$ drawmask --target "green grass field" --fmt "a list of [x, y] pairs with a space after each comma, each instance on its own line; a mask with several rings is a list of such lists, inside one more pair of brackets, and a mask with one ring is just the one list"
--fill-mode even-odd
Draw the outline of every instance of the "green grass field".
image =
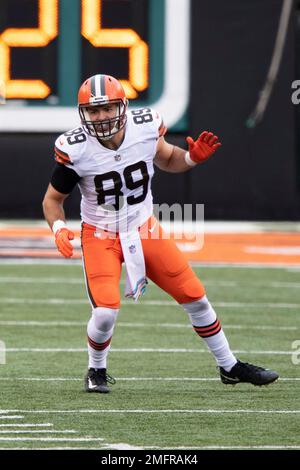
[[299, 434], [300, 424], [300, 366], [292, 362], [292, 343], [300, 338], [300, 270], [204, 267], [195, 269], [206, 286], [209, 299], [215, 307], [231, 345], [241, 360], [272, 368], [279, 372], [280, 380], [275, 384], [261, 388], [245, 384], [226, 386], [220, 382], [214, 359], [208, 352], [204, 343], [193, 331], [183, 310], [154, 285], [150, 284], [143, 300], [137, 305], [130, 301], [123, 302], [112, 343], [108, 371], [117, 381], [109, 395], [88, 394], [83, 391], [83, 379], [87, 367], [86, 338], [86, 324], [90, 316], [81, 267], [77, 265], [0, 265], [0, 339], [6, 346], [6, 364], [0, 364], [1, 403], [0, 408], [0, 448], [52, 448], [111, 449], [142, 448], [148, 449], [259, 448], [300, 448]]

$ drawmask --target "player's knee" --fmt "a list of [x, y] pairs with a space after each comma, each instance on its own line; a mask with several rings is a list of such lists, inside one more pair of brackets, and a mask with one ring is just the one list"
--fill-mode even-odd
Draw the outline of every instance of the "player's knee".
[[191, 314], [195, 313], [200, 314], [204, 314], [208, 312], [211, 308], [211, 305], [208, 300], [205, 294], [203, 297], [197, 300], [189, 302], [183, 303], [182, 304], [182, 305], [187, 312]]
[[196, 301], [203, 298], [205, 295], [205, 291], [204, 287], [199, 279], [195, 275], [184, 282], [181, 287], [181, 291], [179, 295], [180, 298], [176, 299], [180, 304], [195, 302]]
[[116, 321], [119, 310], [118, 309], [114, 309], [103, 307], [97, 307], [92, 310], [92, 314], [94, 319], [94, 323], [97, 329], [102, 331], [105, 332], [109, 331], [113, 328]]

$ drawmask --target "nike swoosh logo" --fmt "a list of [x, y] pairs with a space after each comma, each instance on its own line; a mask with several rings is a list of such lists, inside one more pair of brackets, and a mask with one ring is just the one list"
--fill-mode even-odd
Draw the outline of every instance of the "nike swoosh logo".
[[155, 222], [155, 223], [150, 229], [149, 227], [149, 231], [151, 234], [154, 230], [157, 224], [157, 222]]
[[64, 141], [60, 140], [59, 141], [60, 145], [63, 145], [64, 143]]
[[222, 374], [223, 377], [234, 382], [239, 382], [239, 379], [237, 378], [229, 377], [224, 374]]
[[90, 389], [94, 389], [97, 388], [97, 385], [93, 385], [90, 378], [88, 380], [88, 385]]

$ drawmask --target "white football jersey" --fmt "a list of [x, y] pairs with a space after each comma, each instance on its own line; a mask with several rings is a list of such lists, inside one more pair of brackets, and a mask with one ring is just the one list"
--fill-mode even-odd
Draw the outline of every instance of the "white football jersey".
[[164, 135], [166, 131], [159, 113], [149, 108], [127, 111], [127, 120], [124, 139], [120, 147], [116, 150], [112, 150], [105, 147], [94, 137], [87, 134], [82, 127], [78, 127], [61, 135], [55, 142], [55, 159], [77, 173], [80, 178], [78, 184], [82, 195], [81, 204], [81, 217], [82, 221], [102, 229], [113, 231], [126, 231], [142, 225], [151, 215], [153, 211], [153, 206], [151, 188], [151, 180], [154, 172], [153, 159], [156, 153], [156, 147], [159, 136]]

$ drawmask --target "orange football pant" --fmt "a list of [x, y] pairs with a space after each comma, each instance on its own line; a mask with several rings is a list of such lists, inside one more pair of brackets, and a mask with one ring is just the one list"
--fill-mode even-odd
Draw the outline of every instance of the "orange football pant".
[[[179, 304], [192, 302], [201, 299], [205, 294], [205, 290], [202, 284], [189, 265], [186, 259], [173, 240], [167, 237], [158, 221], [152, 215], [140, 229], [140, 233], [144, 255], [146, 270], [146, 276], [176, 300]], [[94, 307], [120, 308], [120, 292], [119, 283], [121, 275], [123, 256], [119, 235], [98, 229], [83, 222], [82, 227], [82, 248], [85, 274], [88, 293], [91, 302]]]

